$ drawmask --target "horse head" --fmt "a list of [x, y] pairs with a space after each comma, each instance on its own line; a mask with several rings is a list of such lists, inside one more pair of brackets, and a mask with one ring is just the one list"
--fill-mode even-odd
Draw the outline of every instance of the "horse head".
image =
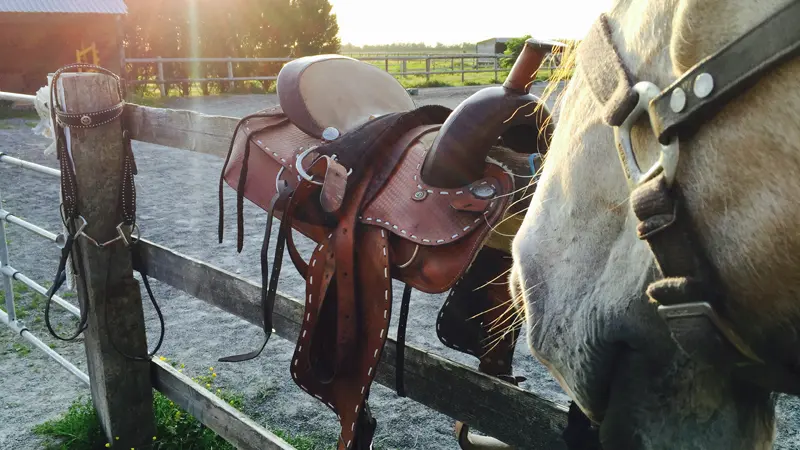
[[[576, 51], [575, 73], [560, 99], [558, 123], [529, 210], [513, 244], [512, 294], [525, 312], [529, 347], [586, 415], [599, 425], [604, 448], [666, 449], [671, 448], [770, 449], [775, 435], [775, 392], [796, 392], [800, 375], [800, 276], [795, 275], [800, 257], [800, 177], [800, 86], [800, 58], [787, 58], [772, 65], [746, 86], [737, 86], [715, 112], [693, 117], [685, 123], [696, 128], [688, 132], [659, 123], [657, 100], [661, 94], [665, 114], [679, 116], [725, 89], [725, 73], [710, 71], [675, 94], [674, 83], [714, 54], [797, 1], [701, 0], [618, 0], [597, 22]], [[727, 58], [720, 71], [734, 71], [768, 50], [779, 29], [766, 30], [767, 39]], [[673, 249], [706, 261], [699, 289], [694, 289], [694, 272], [672, 278], [671, 272], [695, 263], [674, 262]], [[676, 203], [661, 214], [641, 214], [661, 197], [637, 188], [660, 179], [665, 197]], [[657, 235], [674, 225], [677, 210], [680, 232], [656, 245]], [[798, 378], [776, 382], [780, 370]], [[619, 79], [631, 83], [619, 90]], [[668, 309], [673, 301], [680, 311]]]

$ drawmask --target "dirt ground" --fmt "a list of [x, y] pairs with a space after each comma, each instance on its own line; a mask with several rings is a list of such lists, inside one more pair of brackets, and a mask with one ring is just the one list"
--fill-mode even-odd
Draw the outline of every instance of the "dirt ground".
[[[314, 434], [333, 442], [338, 428], [335, 415], [299, 389], [289, 378], [289, 363], [295, 344], [274, 336], [262, 355], [255, 360], [237, 364], [216, 363], [218, 357], [251, 350], [261, 342], [260, 329], [153, 279], [152, 284], [166, 321], [166, 336], [160, 355], [185, 365], [184, 372], [192, 376], [207, 374], [211, 365], [219, 375], [215, 384], [244, 394], [246, 412], [262, 425], [295, 433]], [[245, 206], [245, 245], [241, 255], [235, 249], [235, 198], [231, 189], [225, 189], [226, 238], [222, 244], [217, 244], [217, 183], [223, 161], [217, 157], [135, 142], [134, 150], [140, 173], [137, 178], [139, 222], [143, 237], [254, 280], [260, 280], [258, 257], [265, 218], [263, 211], [246, 202]], [[3, 327], [0, 331], [0, 450], [31, 450], [41, 448], [41, 440], [30, 432], [32, 426], [61, 415], [73, 400], [90, 392], [50, 359]], [[452, 434], [452, 420], [408, 399], [398, 398], [393, 391], [375, 383], [370, 402], [379, 424], [375, 443], [382, 448], [443, 450], [458, 448]], [[0, 167], [0, 191], [4, 208], [49, 230], [58, 231], [58, 184], [55, 179], [4, 165]], [[54, 272], [59, 252], [54, 246], [16, 227], [8, 227], [11, 265], [37, 281], [50, 281]], [[413, 296], [407, 339], [409, 343], [475, 368], [476, 360], [445, 348], [435, 336], [434, 321], [444, 295], [426, 295], [418, 292]], [[17, 119], [0, 121], [0, 152], [56, 168], [55, 157], [42, 154], [48, 142], [29, 130], [35, 123]], [[252, 95], [171, 99], [169, 107], [240, 117], [277, 103], [275, 95]], [[515, 357], [515, 373], [527, 377], [522, 387], [564, 405], [568, 400], [555, 381], [520, 342]], [[75, 343], [63, 343], [51, 338], [41, 322], [42, 308], [30, 294], [21, 291], [17, 309], [24, 310], [30, 330], [85, 372], [86, 366], [82, 338]], [[778, 449], [800, 448], [800, 409], [796, 400], [781, 400]], [[423, 89], [414, 98], [417, 104], [442, 104], [452, 108], [481, 87]], [[282, 272], [279, 290], [286, 295], [301, 298], [304, 285], [290, 265]], [[157, 338], [158, 324], [152, 306], [145, 303], [145, 317], [151, 346]], [[401, 296], [402, 284], [394, 283], [396, 302]], [[298, 242], [302, 252], [308, 252], [310, 242]], [[539, 94], [544, 85], [536, 85], [532, 91]], [[54, 314], [63, 317], [67, 315], [57, 307]], [[397, 334], [394, 319], [390, 335]], [[61, 320], [62, 325], [71, 326], [71, 320]]]

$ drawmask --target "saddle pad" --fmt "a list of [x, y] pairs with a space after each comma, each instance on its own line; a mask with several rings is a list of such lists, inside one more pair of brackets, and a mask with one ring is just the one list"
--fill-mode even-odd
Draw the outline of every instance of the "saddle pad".
[[296, 59], [286, 64], [279, 73], [276, 85], [279, 99], [285, 113], [297, 127], [312, 136], [321, 138], [324, 130], [329, 127], [335, 127], [341, 135], [351, 131], [375, 117], [389, 113], [411, 111], [415, 106], [413, 100], [402, 85], [390, 74], [370, 64], [340, 55], [316, 55]]
[[473, 263], [462, 278], [451, 290], [438, 315], [436, 325], [437, 335], [442, 343], [455, 350], [469, 354], [480, 359], [480, 371], [493, 376], [510, 375], [514, 350], [521, 325], [515, 307], [509, 300], [509, 294], [504, 276], [511, 271], [512, 261], [510, 254], [488, 247], [483, 247]]

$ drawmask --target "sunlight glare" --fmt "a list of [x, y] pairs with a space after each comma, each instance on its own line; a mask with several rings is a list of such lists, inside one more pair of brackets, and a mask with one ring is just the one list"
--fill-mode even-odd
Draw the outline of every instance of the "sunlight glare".
[[355, 45], [374, 44], [386, 44], [398, 42], [424, 42], [429, 45], [434, 45], [438, 42], [445, 44], [457, 44], [463, 42], [476, 42], [494, 37], [516, 37], [528, 34], [538, 38], [559, 39], [581, 39], [598, 15], [612, 4], [610, 0], [507, 0], [498, 3], [472, 0], [405, 0], [401, 2], [386, 0], [330, 0], [340, 28], [340, 36], [343, 44], [350, 43]]

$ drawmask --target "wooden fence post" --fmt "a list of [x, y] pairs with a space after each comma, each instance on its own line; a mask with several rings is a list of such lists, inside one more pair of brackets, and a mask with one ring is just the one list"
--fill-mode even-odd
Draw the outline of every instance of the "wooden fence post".
[[403, 77], [407, 77], [407, 59], [403, 59], [402, 62], [402, 67]]
[[388, 55], [385, 59], [385, 70], [388, 74], [389, 70], [389, 60]]
[[430, 79], [431, 65], [431, 60], [430, 58], [426, 58], [426, 78], [429, 82]]
[[465, 75], [466, 71], [465, 64], [465, 58], [462, 57], [461, 60], [461, 79], [462, 85], [465, 81]]
[[497, 82], [498, 78], [498, 61], [499, 59], [497, 55], [495, 55], [494, 60], [494, 82]]
[[235, 81], [232, 80], [233, 76], [234, 77], [233, 67], [233, 63], [230, 59], [228, 56], [229, 60], [227, 61], [227, 65], [228, 79], [232, 79], [228, 81], [229, 92], [233, 92], [235, 87]]
[[[155, 424], [149, 360], [135, 361], [122, 356], [121, 351], [129, 355], [143, 356], [148, 352], [139, 282], [133, 277], [131, 255], [121, 240], [100, 249], [83, 236], [76, 239], [79, 265], [76, 270], [86, 283], [78, 282], [78, 294], [82, 305], [88, 305], [88, 327], [84, 333], [85, 347], [93, 402], [106, 437], [112, 448], [137, 449], [151, 448], [155, 434]], [[122, 222], [120, 191], [124, 150], [120, 125], [116, 122], [87, 129], [69, 128], [70, 140], [77, 182], [78, 210], [88, 223], [84, 232], [98, 242], [106, 242], [119, 235], [116, 226]], [[63, 73], [60, 78], [59, 90], [63, 95], [62, 108], [70, 114], [105, 110], [120, 101], [115, 80], [105, 74], [89, 73]]]
[[157, 62], [157, 82], [159, 83], [159, 87], [162, 97], [167, 97], [167, 92], [166, 85], [164, 82], [164, 73], [163, 64], [160, 60], [162, 59], [160, 55], [156, 58], [160, 61]]

